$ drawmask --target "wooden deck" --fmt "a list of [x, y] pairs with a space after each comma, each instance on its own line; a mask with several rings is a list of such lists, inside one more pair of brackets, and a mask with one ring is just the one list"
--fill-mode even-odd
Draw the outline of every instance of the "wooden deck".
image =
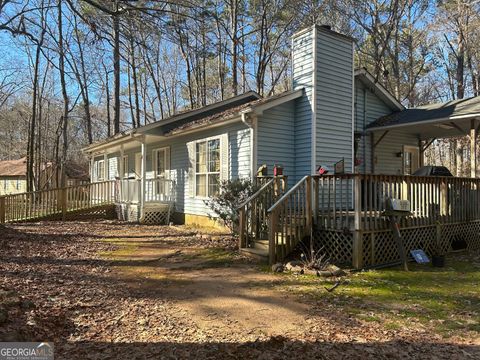
[[333, 261], [351, 264], [357, 268], [394, 262], [399, 258], [389, 226], [388, 220], [383, 216], [386, 200], [390, 198], [409, 200], [411, 214], [401, 219], [401, 232], [405, 239], [407, 251], [418, 248], [424, 249], [429, 254], [449, 251], [453, 242], [462, 240], [468, 249], [480, 249], [480, 179], [444, 177], [392, 176], [359, 174], [344, 175], [306, 176], [280, 197], [263, 214], [258, 214], [258, 209], [266, 209], [257, 201], [263, 197], [258, 193], [241, 206], [240, 213], [240, 246], [244, 247], [265, 237], [264, 233], [269, 232], [269, 259], [271, 263], [282, 260], [296, 245], [304, 237], [312, 234], [318, 248], [323, 247]]

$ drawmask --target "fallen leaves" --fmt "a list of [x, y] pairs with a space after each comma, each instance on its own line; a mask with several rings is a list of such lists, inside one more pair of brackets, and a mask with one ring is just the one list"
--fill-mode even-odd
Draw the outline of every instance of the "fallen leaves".
[[[399, 328], [388, 329], [379, 321], [362, 321], [341, 311], [341, 304], [314, 302], [306, 298], [312, 308], [303, 323], [296, 324], [295, 331], [286, 330], [283, 336], [272, 336], [262, 331], [262, 327], [246, 329], [234, 318], [227, 318], [220, 312], [212, 308], [205, 315], [205, 324], [199, 325], [178, 301], [181, 296], [191, 296], [188, 284], [156, 281], [148, 284], [144, 278], [128, 279], [119, 276], [118, 268], [149, 265], [155, 269], [155, 262], [168, 262], [185, 261], [191, 249], [227, 249], [232, 251], [238, 246], [234, 238], [220, 234], [198, 236], [198, 232], [178, 227], [145, 226], [107, 221], [91, 222], [49, 222], [11, 226], [2, 230], [0, 261], [0, 340], [55, 341], [57, 358], [78, 359], [185, 359], [278, 359], [313, 358], [317, 359], [400, 358], [479, 358], [478, 347], [445, 343], [443, 339], [424, 331]], [[132, 260], [132, 254], [125, 253], [123, 261], [100, 255], [114, 252], [133, 240], [141, 253], [142, 247], [163, 246], [172, 248], [166, 256], [153, 258], [148, 261]], [[258, 308], [244, 309], [255, 318], [267, 312], [270, 320], [282, 325], [284, 320], [258, 303]], [[272, 283], [254, 284], [267, 294], [274, 289]], [[225, 282], [226, 292], [238, 285], [235, 279], [220, 279]], [[165, 286], [182, 288], [176, 297], [165, 291]], [[219, 256], [214, 252], [208, 252], [209, 256]], [[370, 315], [367, 305], [364, 314]], [[200, 266], [195, 272], [204, 271]]]

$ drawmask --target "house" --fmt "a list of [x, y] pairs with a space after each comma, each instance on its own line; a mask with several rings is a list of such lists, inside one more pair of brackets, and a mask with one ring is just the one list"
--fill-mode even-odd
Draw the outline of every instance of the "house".
[[0, 161], [0, 195], [5, 195], [26, 192], [26, 158], [22, 158], [17, 160]]
[[[22, 159], [12, 160], [0, 161], [0, 196], [23, 193], [27, 191], [27, 162], [26, 157], [20, 158]], [[71, 162], [67, 164], [66, 172], [67, 174], [67, 187], [89, 182], [89, 178], [88, 171], [80, 165]], [[40, 178], [41, 190], [55, 188], [57, 187], [56, 173], [55, 166], [52, 162], [46, 162], [40, 165]]]
[[[411, 198], [414, 180], [406, 180], [423, 162], [423, 152], [436, 138], [471, 134], [472, 148], [476, 146], [476, 133], [479, 122], [478, 99], [407, 109], [365, 70], [354, 68], [354, 44], [351, 38], [323, 26], [313, 26], [296, 33], [292, 39], [292, 90], [263, 99], [253, 91], [200, 108], [188, 111], [114, 136], [85, 149], [91, 160], [91, 180], [97, 182], [118, 179], [120, 184], [119, 213], [131, 220], [166, 219], [162, 215], [166, 210], [175, 212], [175, 221], [198, 224], [209, 222], [209, 210], [203, 201], [218, 191], [218, 181], [242, 177], [254, 177], [259, 166], [266, 163], [270, 170], [274, 164], [281, 164], [288, 179], [288, 193], [269, 209], [270, 222], [276, 215], [275, 228], [282, 221], [281, 200], [301, 189], [305, 191], [286, 208], [290, 214], [295, 200], [304, 211], [312, 197], [308, 189], [316, 183], [315, 220], [322, 222], [323, 240], [333, 244], [340, 244], [346, 259], [361, 267], [375, 257], [372, 248], [388, 230], [385, 226], [377, 229], [381, 235], [369, 237], [369, 247], [363, 243], [369, 233], [364, 226], [371, 219], [380, 217], [380, 208], [371, 208], [380, 194]], [[285, 215], [284, 232], [270, 231], [270, 260], [280, 257], [278, 248], [288, 248], [290, 239], [299, 238], [298, 225]], [[364, 177], [336, 177], [331, 183], [313, 176], [320, 164], [331, 168], [341, 160], [345, 172]], [[404, 193], [394, 193], [388, 186], [398, 183]], [[302, 227], [310, 223], [310, 217], [303, 212]], [[422, 218], [435, 207], [430, 205], [423, 208]], [[319, 200], [320, 192], [329, 198], [328, 203]], [[476, 159], [472, 163], [472, 176], [476, 174]], [[432, 193], [443, 188], [441, 183], [432, 188]], [[320, 209], [328, 214], [318, 218]]]

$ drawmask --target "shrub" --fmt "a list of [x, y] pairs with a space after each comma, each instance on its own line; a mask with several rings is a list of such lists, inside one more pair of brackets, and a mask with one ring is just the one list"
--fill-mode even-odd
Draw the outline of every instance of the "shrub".
[[235, 234], [238, 232], [239, 218], [237, 208], [252, 195], [256, 192], [256, 187], [252, 181], [248, 178], [241, 179], [238, 179], [222, 181], [220, 184], [220, 188], [218, 194], [205, 201], [205, 203], [212, 211], [217, 216], [211, 218], [221, 219], [226, 227], [230, 229], [231, 232]]

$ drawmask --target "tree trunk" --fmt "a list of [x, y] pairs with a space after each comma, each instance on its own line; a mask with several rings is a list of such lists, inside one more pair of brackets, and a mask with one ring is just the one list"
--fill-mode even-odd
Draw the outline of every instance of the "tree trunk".
[[113, 51], [114, 73], [114, 134], [120, 133], [120, 67], [120, 28], [118, 10], [118, 0], [115, 0], [115, 13], [112, 17], [113, 23], [113, 35], [114, 47]]
[[62, 128], [63, 136], [63, 144], [61, 164], [61, 187], [66, 187], [66, 168], [68, 145], [68, 126], [69, 104], [69, 99], [67, 94], [65, 76], [65, 58], [63, 42], [63, 24], [62, 20], [63, 16], [62, 7], [62, 0], [58, 0], [58, 17], [59, 37], [58, 41], [59, 51], [59, 68], [62, 92], [63, 102]]

